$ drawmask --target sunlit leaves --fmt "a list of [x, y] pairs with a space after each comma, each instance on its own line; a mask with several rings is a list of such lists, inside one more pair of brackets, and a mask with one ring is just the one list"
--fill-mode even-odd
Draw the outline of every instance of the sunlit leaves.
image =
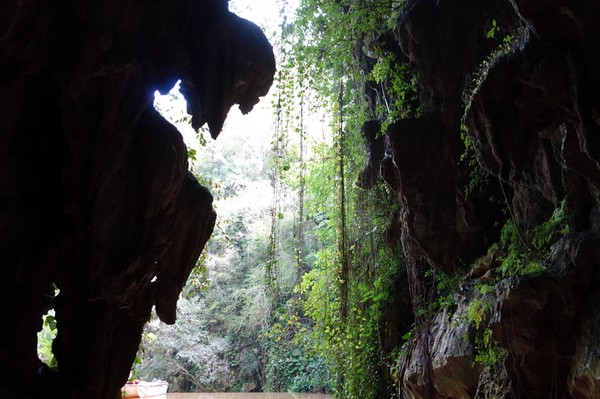
[[[374, 215], [387, 213], [378, 210], [380, 206], [389, 211], [385, 191], [377, 189], [369, 193], [360, 191], [353, 185], [365, 161], [364, 146], [360, 132], [363, 123], [375, 117], [383, 117], [391, 120], [407, 116], [416, 90], [416, 78], [393, 58], [381, 53], [383, 59], [371, 77], [358, 64], [356, 57], [367, 37], [376, 37], [392, 25], [388, 17], [396, 14], [402, 3], [397, 1], [360, 1], [306, 0], [301, 2], [291, 41], [290, 64], [296, 65], [298, 76], [303, 76], [320, 95], [319, 100], [322, 110], [329, 113], [329, 130], [335, 141], [312, 147], [312, 155], [307, 164], [305, 207], [307, 215], [315, 221], [315, 234], [323, 248], [314, 254], [314, 268], [304, 276], [297, 290], [303, 299], [303, 310], [314, 322], [313, 340], [318, 351], [327, 357], [338, 375], [337, 392], [343, 398], [375, 398], [384, 390], [379, 366], [389, 361], [381, 352], [377, 329], [390, 296], [390, 285], [397, 270], [398, 261], [391, 252], [382, 250], [381, 234], [387, 221]], [[364, 81], [372, 78], [385, 88], [386, 103], [381, 102], [375, 113], [364, 97]], [[341, 267], [345, 255], [350, 261], [350, 271]], [[347, 234], [347, 246], [337, 245], [343, 234]], [[340, 315], [340, 308], [347, 308], [347, 317]], [[341, 194], [346, 204], [340, 207]], [[348, 298], [341, 291], [346, 286]], [[341, 222], [343, 215], [348, 221]]]

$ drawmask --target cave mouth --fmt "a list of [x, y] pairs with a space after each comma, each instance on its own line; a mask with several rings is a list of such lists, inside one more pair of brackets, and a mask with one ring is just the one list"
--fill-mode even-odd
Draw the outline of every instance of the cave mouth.
[[[154, 108], [180, 132], [187, 146], [189, 170], [200, 183], [209, 189], [214, 199], [213, 206], [217, 214], [216, 227], [201, 256], [182, 291], [177, 306], [177, 322], [173, 325], [163, 324], [153, 313], [142, 334], [142, 341], [129, 380], [167, 380], [173, 392], [192, 392], [198, 389], [224, 391], [234, 390], [237, 383], [258, 389], [262, 386], [261, 377], [252, 371], [252, 362], [258, 362], [262, 351], [257, 345], [271, 310], [271, 300], [265, 282], [265, 260], [271, 228], [274, 198], [273, 178], [278, 172], [273, 169], [273, 144], [276, 134], [275, 112], [272, 107], [275, 95], [269, 94], [259, 102], [251, 113], [244, 116], [237, 107], [231, 109], [218, 139], [213, 140], [205, 127], [196, 132], [192, 127], [185, 100], [179, 91], [179, 82], [165, 96], [156, 91]], [[252, 337], [231, 333], [248, 327]], [[176, 374], [181, 369], [186, 369], [187, 378]], [[291, 208], [283, 212], [291, 221]], [[232, 374], [240, 377], [230, 378]]]
[[[264, 97], [249, 114], [244, 115], [236, 106], [231, 109], [218, 139], [211, 139], [207, 128], [195, 133], [186, 110], [186, 104], [176, 84], [168, 94], [155, 93], [155, 109], [181, 132], [188, 149], [189, 168], [199, 182], [211, 191], [217, 216], [215, 229], [179, 298], [176, 323], [172, 326], [161, 323], [154, 313], [145, 327], [139, 351], [130, 378], [146, 380], [157, 379], [168, 380], [173, 390], [182, 392], [206, 389], [218, 391], [247, 390], [286, 390], [275, 385], [265, 387], [264, 364], [268, 356], [264, 336], [269, 335], [274, 339], [272, 328], [274, 312], [296, 311], [297, 287], [303, 275], [313, 264], [318, 244], [313, 232], [316, 227], [312, 217], [299, 213], [303, 205], [295, 181], [310, 162], [319, 163], [329, 159], [323, 151], [333, 146], [332, 135], [324, 108], [304, 109], [300, 119], [300, 110], [291, 111], [283, 118], [277, 111], [277, 87]], [[305, 354], [315, 372], [328, 373], [324, 360], [319, 355]], [[170, 372], [186, 368], [190, 364], [214, 366], [189, 368], [189, 379]], [[211, 381], [212, 386], [202, 385], [202, 381]], [[320, 387], [328, 385], [324, 376]], [[278, 296], [274, 292], [273, 285], [277, 286]], [[307, 197], [307, 201], [318, 201]]]

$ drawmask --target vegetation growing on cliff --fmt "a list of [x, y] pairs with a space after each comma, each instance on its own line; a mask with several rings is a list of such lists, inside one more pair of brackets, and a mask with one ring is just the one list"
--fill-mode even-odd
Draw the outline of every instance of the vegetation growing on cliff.
[[[385, 48], [402, 3], [397, 1], [305, 1], [301, 2], [296, 20], [287, 39], [292, 49], [286, 65], [295, 65], [300, 72], [297, 77], [299, 82], [321, 77], [313, 86], [324, 109], [334, 141], [321, 149], [323, 153], [306, 173], [307, 193], [313, 194], [306, 197], [306, 217], [319, 221], [315, 230], [321, 248], [314, 254], [315, 261], [296, 289], [301, 301], [300, 311], [310, 318], [311, 328], [301, 333], [310, 337], [316, 352], [323, 355], [334, 371], [334, 387], [339, 397], [360, 399], [395, 397], [395, 354], [399, 349], [400, 339], [389, 336], [385, 322], [395, 281], [404, 268], [399, 249], [392, 249], [383, 242], [389, 211], [396, 206], [380, 180], [369, 191], [355, 186], [365, 165], [364, 138], [360, 132], [367, 121], [377, 119], [384, 121], [384, 127], [398, 118], [418, 112], [410, 104], [416, 92], [416, 82], [407, 67], [396, 59], [394, 54]], [[396, 341], [391, 346], [383, 341]]]

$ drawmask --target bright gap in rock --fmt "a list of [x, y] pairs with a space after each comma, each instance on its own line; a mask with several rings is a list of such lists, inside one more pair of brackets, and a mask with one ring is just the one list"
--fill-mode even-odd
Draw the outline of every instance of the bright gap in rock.
[[[57, 368], [57, 363], [52, 348], [53, 342], [57, 335], [57, 326], [55, 316], [55, 312], [53, 308], [50, 308], [46, 314], [42, 316], [42, 329], [37, 334], [37, 351], [39, 360], [50, 368]], [[54, 292], [52, 300], [61, 292], [53, 285]]]
[[[269, 321], [273, 306], [266, 281], [265, 266], [269, 258], [274, 198], [273, 146], [276, 128], [272, 106], [273, 95], [262, 99], [248, 115], [242, 115], [236, 105], [230, 110], [223, 129], [217, 140], [212, 140], [205, 126], [198, 134], [191, 128], [185, 102], [176, 85], [167, 96], [156, 95], [155, 108], [180, 131], [188, 148], [190, 168], [200, 183], [211, 191], [217, 216], [217, 225], [178, 303], [178, 322], [171, 326], [158, 322], [155, 316], [145, 329], [139, 359], [132, 372], [132, 379], [159, 379], [169, 381], [172, 390], [182, 392], [202, 390], [226, 391], [261, 388], [260, 364], [265, 356], [262, 340], [269, 328]], [[288, 234], [293, 229], [293, 210], [284, 204], [291, 199], [291, 193], [279, 189], [277, 195], [279, 222], [285, 223]], [[281, 280], [286, 280], [286, 291], [290, 294], [296, 279], [292, 267], [287, 269], [288, 275], [280, 274]], [[293, 264], [293, 254], [287, 253], [287, 262]]]

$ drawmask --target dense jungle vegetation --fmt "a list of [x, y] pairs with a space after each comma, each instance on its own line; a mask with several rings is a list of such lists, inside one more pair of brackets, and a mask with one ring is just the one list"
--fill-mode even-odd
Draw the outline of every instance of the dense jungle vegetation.
[[216, 143], [206, 143], [190, 153], [194, 173], [215, 194], [218, 226], [180, 302], [179, 323], [168, 327], [152, 322], [148, 325], [135, 373], [147, 378], [167, 378], [177, 390], [206, 390], [323, 391], [336, 393], [338, 397], [359, 399], [395, 397], [396, 360], [411, 325], [401, 325], [388, 309], [399, 310], [390, 301], [405, 271], [397, 241], [384, 243], [390, 210], [397, 206], [379, 178], [369, 183], [360, 180], [367, 160], [363, 124], [375, 119], [384, 126], [396, 119], [419, 112], [412, 105], [416, 83], [409, 70], [386, 49], [402, 2], [391, 0], [303, 0], [293, 15], [287, 2], [280, 2], [280, 23], [272, 42], [278, 58], [278, 73], [271, 94], [272, 123], [258, 131], [224, 132]]

